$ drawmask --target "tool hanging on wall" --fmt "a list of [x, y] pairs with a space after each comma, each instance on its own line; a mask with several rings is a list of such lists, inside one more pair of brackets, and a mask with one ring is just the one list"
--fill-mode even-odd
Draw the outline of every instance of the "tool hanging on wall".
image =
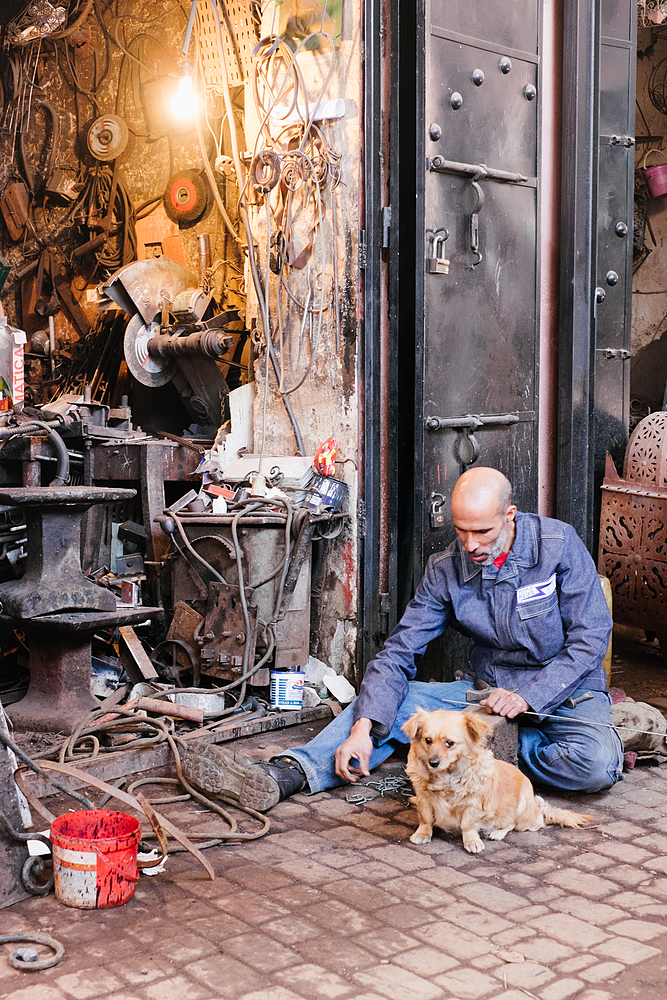
[[192, 224], [203, 220], [209, 213], [212, 207], [213, 201], [208, 183], [202, 175], [193, 169], [185, 169], [172, 174], [167, 185], [164, 196], [165, 211], [170, 219], [182, 226], [187, 223]]
[[110, 162], [120, 157], [127, 148], [129, 139], [129, 132], [128, 127], [122, 118], [113, 114], [109, 114], [97, 118], [90, 127], [87, 134], [87, 147], [93, 157], [101, 162]]

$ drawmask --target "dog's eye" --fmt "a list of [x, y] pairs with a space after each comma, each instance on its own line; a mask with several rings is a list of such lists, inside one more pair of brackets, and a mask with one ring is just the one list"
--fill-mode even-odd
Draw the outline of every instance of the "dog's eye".
[[450, 748], [454, 746], [455, 745], [454, 741], [450, 740], [446, 740], [444, 744], [446, 748]]
[[425, 743], [430, 746], [432, 743], [433, 742], [431, 738], [430, 737], [426, 737], [425, 739]]

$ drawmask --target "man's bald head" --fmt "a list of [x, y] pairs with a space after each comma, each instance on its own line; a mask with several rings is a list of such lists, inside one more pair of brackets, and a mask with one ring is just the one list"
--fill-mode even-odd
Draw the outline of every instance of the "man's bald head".
[[481, 466], [475, 469], [468, 469], [457, 481], [452, 494], [452, 506], [461, 504], [467, 509], [484, 507], [489, 509], [492, 504], [494, 513], [504, 514], [508, 507], [512, 507], [512, 485], [507, 477], [502, 474], [498, 469], [491, 469], [486, 466]]
[[510, 549], [515, 537], [515, 521], [516, 508], [512, 502], [512, 488], [508, 479], [498, 470], [486, 467], [467, 470], [458, 480], [452, 493], [451, 506], [454, 525], [462, 545], [474, 563], [488, 565], [498, 556]]

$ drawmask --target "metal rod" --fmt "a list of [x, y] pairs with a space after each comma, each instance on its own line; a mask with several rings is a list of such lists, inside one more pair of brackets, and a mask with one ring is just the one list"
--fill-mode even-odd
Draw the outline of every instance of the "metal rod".
[[477, 175], [480, 180], [492, 180], [511, 183], [519, 183], [529, 187], [537, 187], [537, 178], [525, 176], [517, 172], [511, 172], [489, 167], [484, 164], [471, 164], [447, 160], [443, 157], [437, 156], [427, 160], [428, 169], [433, 172], [449, 173], [469, 177]]

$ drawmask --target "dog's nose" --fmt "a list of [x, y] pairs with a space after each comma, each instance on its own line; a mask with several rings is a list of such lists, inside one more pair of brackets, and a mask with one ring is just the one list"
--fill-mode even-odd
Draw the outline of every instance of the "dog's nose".
[[439, 766], [440, 762], [440, 758], [436, 756], [433, 756], [429, 758], [429, 764], [432, 768], [436, 768]]

